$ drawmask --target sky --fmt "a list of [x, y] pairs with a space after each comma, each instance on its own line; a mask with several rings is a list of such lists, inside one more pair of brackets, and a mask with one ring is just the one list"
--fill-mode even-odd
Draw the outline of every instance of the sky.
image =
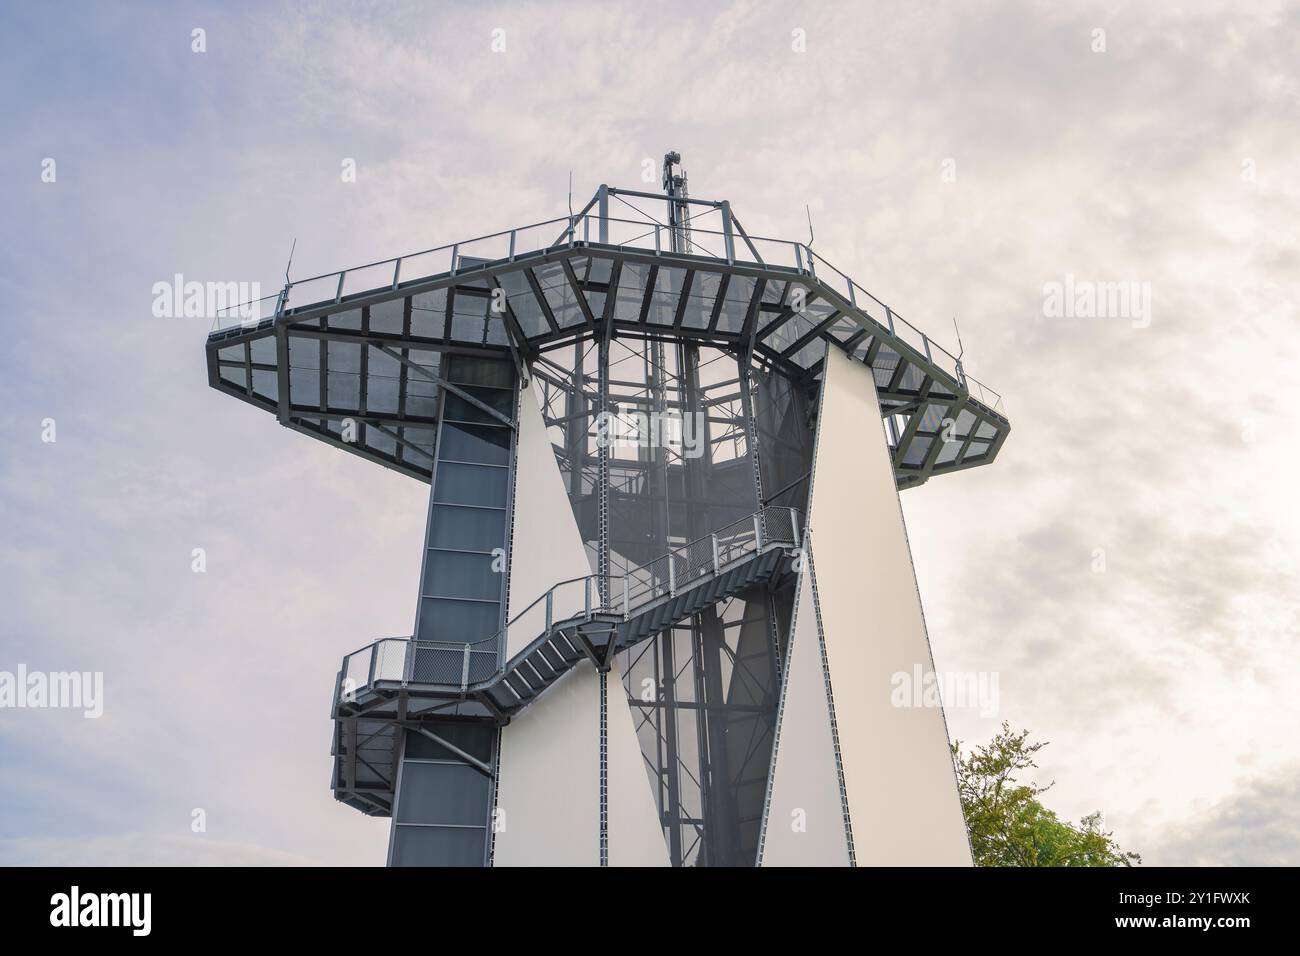
[[[985, 742], [1004, 720], [1048, 742], [1034, 775], [1050, 808], [1070, 820], [1099, 809], [1117, 840], [1152, 864], [1300, 864], [1300, 688], [1294, 661], [1300, 627], [1299, 368], [1300, 5], [1272, 3], [690, 3], [655, 4], [46, 4], [0, 11], [0, 291], [6, 302], [0, 358], [0, 670], [103, 672], [103, 717], [56, 709], [0, 709], [0, 863], [384, 863], [388, 825], [332, 801], [328, 701], [342, 654], [412, 627], [427, 486], [283, 429], [268, 415], [206, 387], [204, 319], [155, 317], [153, 285], [174, 278], [280, 287], [291, 244], [298, 279], [565, 214], [569, 184], [581, 204], [601, 182], [640, 188], [643, 162], [679, 150], [695, 196], [729, 200], [751, 234], [806, 241], [810, 216], [818, 252], [939, 342], [965, 344], [965, 370], [1003, 394], [1012, 434], [993, 465], [937, 478], [901, 495], [937, 668], [998, 675], [998, 707], [949, 709], [949, 732], [964, 742]], [[1045, 289], [1064, 283], [1136, 283], [1151, 296], [1149, 313], [1098, 317], [1053, 315]]]

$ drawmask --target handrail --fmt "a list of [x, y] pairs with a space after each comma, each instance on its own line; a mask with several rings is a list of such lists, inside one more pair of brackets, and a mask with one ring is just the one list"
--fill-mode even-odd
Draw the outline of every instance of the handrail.
[[[607, 589], [607, 598], [600, 599], [600, 575], [589, 575], [558, 582], [510, 619], [507, 624], [489, 637], [467, 642], [421, 641], [413, 637], [388, 637], [379, 639], [344, 656], [340, 676], [348, 673], [351, 658], [369, 652], [366, 682], [355, 686], [366, 686], [373, 682], [376, 648], [391, 641], [412, 644], [421, 649], [463, 654], [461, 688], [467, 685], [472, 654], [495, 653], [504, 646], [511, 627], [523, 621], [540, 605], [545, 603], [547, 610], [544, 628], [538, 628], [538, 635], [549, 634], [559, 622], [589, 616], [593, 613], [617, 613], [627, 622], [636, 611], [662, 597], [657, 586], [652, 585], [643, 599], [631, 603], [629, 583], [633, 578], [648, 577], [652, 582], [660, 577], [658, 565], [667, 561], [668, 597], [678, 593], [677, 562], [685, 562], [684, 574], [688, 576], [702, 567], [716, 575], [739, 558], [730, 556], [722, 561], [723, 540], [729, 552], [738, 536], [743, 549], [745, 541], [753, 540], [753, 549], [742, 551], [740, 558], [762, 553], [772, 543], [797, 546], [800, 540], [799, 510], [787, 507], [769, 506], [674, 549], [648, 563], [608, 577], [623, 579], [623, 588], [616, 596], [613, 588]], [[582, 612], [568, 615], [557, 622], [551, 618], [554, 598], [565, 586], [583, 582], [585, 596]], [[709, 544], [707, 564], [692, 566], [691, 553], [705, 544]], [[403, 668], [403, 680], [410, 680], [411, 661], [408, 655]], [[494, 674], [503, 673], [503, 662], [495, 669]], [[491, 644], [492, 651], [475, 649]], [[752, 530], [752, 539], [742, 536]]]
[[[757, 513], [746, 516], [713, 532], [671, 550], [664, 555], [646, 564], [628, 569], [621, 574], [610, 575], [610, 579], [621, 578], [627, 581], [641, 574], [654, 575], [657, 563], [667, 560], [671, 572], [676, 556], [688, 553], [691, 549], [708, 541], [715, 541], [737, 527], [752, 527], [756, 519], [766, 520], [766, 514], [771, 511], [798, 513], [794, 508], [770, 506]], [[510, 619], [505, 626], [489, 637], [468, 643], [472, 646], [496, 642], [506, 634], [511, 626], [525, 619], [530, 612], [543, 602], [553, 604], [555, 595], [566, 585], [583, 582], [589, 599], [593, 584], [598, 595], [601, 575], [593, 574], [558, 582]], [[649, 601], [644, 601], [632, 606], [626, 598], [622, 601], [614, 601], [611, 597], [597, 605], [589, 600], [585, 601], [583, 617], [595, 610], [604, 612], [618, 610], [621, 603], [625, 619], [633, 607], [638, 608]], [[547, 623], [552, 626], [557, 622], [552, 620]], [[456, 642], [453, 646], [461, 646], [462, 642]], [[762, 548], [761, 542], [755, 550]]]
[[[518, 620], [543, 602], [552, 597], [554, 593], [565, 585], [580, 582], [591, 582], [600, 577], [596, 575], [587, 575], [558, 582], [519, 612], [507, 623], [506, 627]], [[504, 632], [502, 628], [489, 637], [470, 643], [475, 644], [493, 642]]]
[[[337, 303], [360, 292], [344, 293], [346, 276], [381, 267], [391, 267], [392, 278], [359, 291], [364, 292], [389, 287], [396, 290], [402, 283], [481, 269], [482, 265], [459, 266], [466, 249], [477, 244], [508, 237], [508, 247], [490, 259], [515, 260], [521, 253], [518, 242], [520, 234], [564, 224], [560, 236], [528, 252], [548, 251], [572, 246], [577, 242], [663, 252], [661, 232], [670, 228], [657, 223], [584, 213], [560, 217], [386, 259], [289, 282], [279, 294], [219, 309], [212, 325], [212, 332], [250, 323], [250, 307], [276, 298], [275, 316], [285, 309]], [[724, 262], [751, 261], [770, 267], [754, 244], [771, 244], [789, 249], [795, 265], [783, 267], [824, 282], [847, 299], [853, 308], [933, 363], [932, 345], [952, 360], [957, 384], [970, 390], [970, 382], [979, 388], [980, 401], [1001, 412], [1003, 396], [964, 373], [960, 360], [802, 242], [744, 235], [753, 260], [737, 255], [728, 232], [692, 227], [692, 255]], [[404, 275], [402, 262], [441, 253], [449, 253], [445, 270]], [[607, 236], [611, 225], [631, 225], [643, 231], [624, 241], [597, 242], [590, 239], [592, 218], [605, 227], [595, 234]], [[331, 293], [311, 301], [290, 305], [292, 289], [320, 282]], [[719, 236], [731, 254], [713, 252], [700, 243], [700, 237]], [[919, 344], [910, 340], [897, 329], [897, 322], [920, 338]], [[884, 322], [872, 315], [868, 302], [883, 310]], [[828, 273], [843, 280], [842, 288], [831, 281]], [[639, 241], [653, 235], [653, 244]], [[866, 301], [858, 303], [858, 295], [864, 296]], [[579, 222], [583, 238], [578, 240]]]

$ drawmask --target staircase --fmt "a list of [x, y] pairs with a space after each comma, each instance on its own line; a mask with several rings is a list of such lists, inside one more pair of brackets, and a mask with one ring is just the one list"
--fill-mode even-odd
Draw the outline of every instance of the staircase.
[[[558, 583], [517, 615], [498, 634], [472, 643], [421, 642], [408, 638], [383, 638], [345, 657], [338, 676], [333, 711], [336, 797], [369, 814], [387, 815], [395, 769], [395, 734], [385, 732], [429, 712], [508, 721], [585, 659], [606, 670], [614, 654], [649, 638], [716, 603], [781, 574], [800, 539], [799, 513], [790, 508], [769, 507], [677, 549], [649, 564], [604, 579], [594, 575]], [[506, 647], [520, 647], [506, 659]]]
[[603, 670], [614, 653], [636, 644], [730, 596], [771, 578], [784, 562], [792, 542], [769, 542], [763, 549], [729, 565], [663, 597], [633, 608], [627, 616], [594, 613], [553, 626], [511, 659], [501, 673], [477, 689], [482, 691], [502, 713], [510, 714], [522, 709], [582, 660], [588, 659]]

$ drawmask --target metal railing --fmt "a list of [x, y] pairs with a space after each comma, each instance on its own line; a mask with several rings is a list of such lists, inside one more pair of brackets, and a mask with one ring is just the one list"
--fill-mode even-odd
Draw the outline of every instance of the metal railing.
[[510, 634], [523, 635], [517, 646], [524, 648], [559, 625], [601, 614], [616, 615], [626, 622], [657, 600], [673, 597], [705, 578], [718, 576], [734, 564], [772, 546], [797, 547], [801, 537], [800, 512], [787, 507], [770, 506], [673, 550], [650, 563], [609, 577], [606, 587], [600, 575], [590, 575], [557, 583], [511, 619], [504, 628], [489, 637], [471, 642], [434, 642], [403, 638], [382, 638], [344, 657], [339, 677], [339, 700], [352, 700], [359, 691], [380, 681], [440, 684], [464, 689], [504, 672], [499, 652], [510, 645]]
[[[414, 282], [484, 269], [483, 262], [512, 261], [530, 254], [583, 244], [595, 244], [658, 253], [671, 251], [671, 229], [664, 224], [583, 214], [544, 221], [361, 266], [290, 282], [277, 295], [219, 310], [213, 322], [212, 332], [237, 326], [248, 327], [287, 310], [343, 303], [348, 297], [389, 288], [395, 291]], [[986, 406], [1003, 413], [1002, 396], [966, 375], [959, 360], [803, 243], [691, 227], [692, 255], [721, 261], [781, 268], [820, 280], [864, 316], [947, 373]]]

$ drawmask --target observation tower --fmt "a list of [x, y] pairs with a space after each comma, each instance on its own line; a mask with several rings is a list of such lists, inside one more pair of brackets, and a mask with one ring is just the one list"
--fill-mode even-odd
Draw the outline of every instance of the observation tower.
[[242, 309], [218, 320], [205, 345], [210, 385], [276, 416], [284, 426], [431, 486], [412, 634], [373, 639], [343, 658], [331, 697], [334, 797], [362, 813], [390, 818], [389, 865], [969, 865], [971, 860], [941, 708], [891, 706], [891, 675], [933, 667], [898, 494], [933, 477], [993, 462], [1010, 430], [999, 397], [965, 374], [960, 361], [802, 243], [750, 236], [728, 202], [691, 198], [677, 153], [665, 156], [662, 194], [603, 186], [573, 215], [288, 284], [250, 319]]

